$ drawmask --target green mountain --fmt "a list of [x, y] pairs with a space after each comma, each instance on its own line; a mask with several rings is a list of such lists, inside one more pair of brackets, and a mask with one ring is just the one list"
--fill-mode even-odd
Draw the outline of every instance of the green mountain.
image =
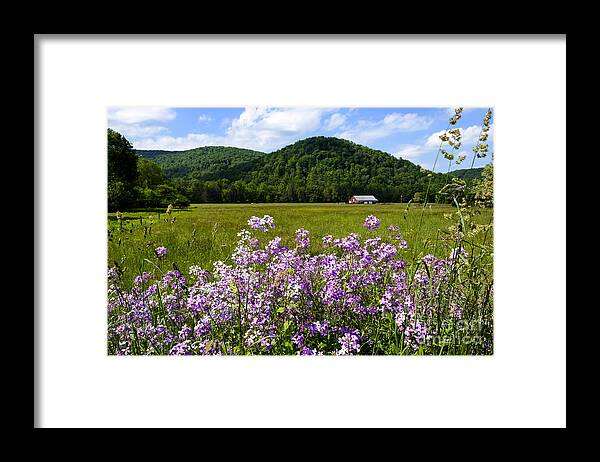
[[253, 169], [258, 159], [266, 155], [261, 152], [241, 148], [217, 146], [210, 146], [181, 151], [137, 150], [138, 154], [143, 157], [152, 160], [158, 164], [169, 178], [185, 178], [205, 181], [222, 179], [235, 180], [240, 178]]
[[464, 181], [479, 179], [482, 177], [483, 168], [474, 168], [472, 169], [461, 169], [455, 170], [449, 173], [450, 176], [460, 178], [466, 180]]
[[449, 181], [445, 174], [432, 174], [409, 161], [397, 158], [387, 153], [338, 138], [318, 136], [302, 140], [271, 153], [267, 153], [231, 147], [205, 147], [184, 151], [137, 151], [138, 154], [157, 163], [192, 202], [341, 202], [356, 194], [373, 194], [382, 202], [406, 202], [419, 193], [423, 198], [431, 177], [430, 200], [444, 200], [434, 194]]

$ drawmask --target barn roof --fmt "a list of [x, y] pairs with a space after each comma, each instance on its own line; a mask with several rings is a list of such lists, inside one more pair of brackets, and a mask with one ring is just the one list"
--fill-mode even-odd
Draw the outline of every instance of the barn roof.
[[351, 197], [353, 197], [357, 199], [358, 200], [373, 201], [373, 200], [377, 201], [377, 199], [372, 195], [355, 195]]

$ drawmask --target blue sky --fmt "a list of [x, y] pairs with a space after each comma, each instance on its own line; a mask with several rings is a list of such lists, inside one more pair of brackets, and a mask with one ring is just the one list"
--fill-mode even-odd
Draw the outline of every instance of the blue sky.
[[[449, 118], [454, 114], [454, 108], [320, 108], [304, 107], [282, 108], [253, 107], [239, 108], [174, 108], [141, 106], [137, 107], [112, 107], [108, 109], [108, 126], [124, 135], [136, 149], [181, 150], [213, 145], [232, 146], [271, 152], [301, 139], [313, 136], [334, 136], [352, 141], [411, 161], [427, 169], [432, 169], [440, 141], [438, 137], [447, 127]], [[487, 108], [465, 108], [456, 126], [462, 130], [462, 146], [455, 152], [455, 158], [463, 154], [468, 157], [461, 165], [451, 164], [450, 170], [470, 167], [473, 153], [471, 149], [476, 144]], [[435, 171], [448, 171], [449, 161], [440, 156]], [[492, 161], [489, 153], [485, 159], [476, 159], [474, 167], [480, 167]], [[493, 143], [491, 135], [489, 152], [493, 152]]]

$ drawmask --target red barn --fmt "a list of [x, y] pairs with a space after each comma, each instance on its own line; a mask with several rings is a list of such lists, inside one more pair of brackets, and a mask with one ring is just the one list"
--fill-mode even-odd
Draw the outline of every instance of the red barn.
[[370, 195], [355, 195], [350, 198], [350, 199], [348, 203], [351, 204], [374, 204], [378, 202], [378, 201], [374, 196]]

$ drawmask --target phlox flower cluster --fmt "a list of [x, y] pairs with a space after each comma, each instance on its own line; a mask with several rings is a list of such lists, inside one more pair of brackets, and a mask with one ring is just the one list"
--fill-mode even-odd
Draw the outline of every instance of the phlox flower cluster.
[[160, 246], [155, 249], [155, 253], [158, 258], [162, 258], [167, 255], [168, 251], [167, 250], [164, 246]]
[[[301, 227], [294, 235], [295, 245], [287, 247], [278, 235], [264, 243], [248, 229], [240, 231], [231, 259], [215, 262], [211, 270], [192, 265], [184, 275], [177, 269], [161, 274], [144, 272], [136, 277], [132, 287], [126, 291], [118, 268], [108, 269], [108, 350], [111, 355], [233, 355], [256, 354], [306, 355], [407, 354], [437, 352], [431, 349], [432, 338], [443, 333], [440, 320], [455, 323], [476, 314], [468, 303], [474, 296], [468, 296], [458, 282], [462, 264], [455, 259], [462, 251], [452, 252], [449, 259], [439, 259], [432, 255], [424, 256], [414, 272], [407, 269], [404, 252], [407, 247], [396, 226], [383, 236], [370, 233], [367, 240], [354, 233], [337, 238], [330, 234], [322, 238], [322, 251], [316, 254], [309, 253], [309, 232]], [[262, 218], [250, 217], [248, 224], [252, 230], [267, 231], [275, 226], [272, 218], [266, 215]], [[490, 334], [472, 349], [480, 354], [491, 351], [492, 339]], [[363, 224], [374, 232], [381, 221], [371, 214]], [[492, 303], [489, 290], [483, 299], [474, 301], [481, 306]], [[167, 248], [159, 247], [155, 251], [159, 258], [167, 254]]]
[[307, 249], [310, 243], [310, 240], [308, 236], [309, 232], [303, 228], [299, 228], [295, 233], [295, 237], [297, 244], [300, 249]]
[[261, 229], [266, 232], [270, 229], [275, 228], [274, 220], [270, 215], [265, 215], [261, 218], [257, 217], [258, 216], [253, 216], [249, 219], [247, 223], [251, 228], [256, 230]]
[[371, 230], [374, 230], [378, 228], [380, 224], [380, 221], [376, 216], [372, 215], [368, 215], [364, 221], [363, 226]]

